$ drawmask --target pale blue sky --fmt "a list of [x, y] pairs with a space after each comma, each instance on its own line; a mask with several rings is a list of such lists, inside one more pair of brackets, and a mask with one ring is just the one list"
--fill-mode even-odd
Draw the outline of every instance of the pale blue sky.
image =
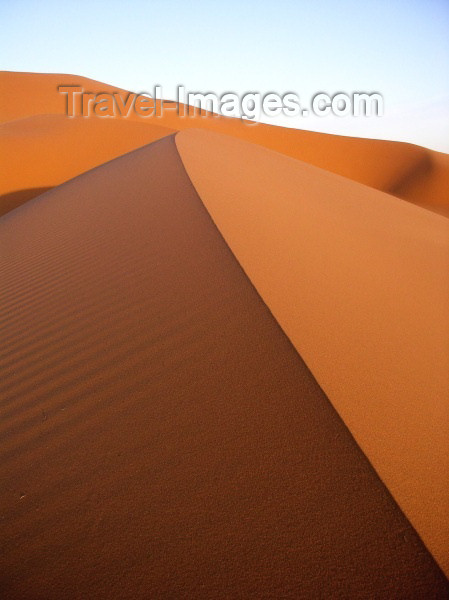
[[0, 43], [1, 68], [6, 70], [74, 73], [137, 91], [151, 90], [154, 84], [162, 85], [165, 97], [174, 97], [176, 85], [183, 84], [190, 91], [237, 92], [295, 92], [307, 101], [316, 92], [378, 91], [384, 95], [387, 116], [375, 119], [346, 118], [302, 119], [281, 118], [276, 122], [290, 126], [355, 135], [405, 140], [449, 152], [449, 0], [330, 0], [224, 1], [220, 2], [142, 1], [0, 0], [0, 20], [2, 24]]

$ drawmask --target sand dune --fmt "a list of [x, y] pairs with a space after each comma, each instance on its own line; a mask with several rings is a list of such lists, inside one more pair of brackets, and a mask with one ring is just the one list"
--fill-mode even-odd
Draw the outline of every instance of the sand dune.
[[[132, 112], [126, 122], [134, 121], [152, 123], [174, 130], [197, 127], [233, 136], [258, 144], [381, 190], [389, 192], [436, 211], [447, 214], [449, 210], [449, 163], [446, 156], [411, 144], [337, 136], [259, 124], [247, 124], [238, 119], [231, 119], [218, 116], [205, 118], [198, 117], [180, 118], [176, 111], [176, 105], [168, 105], [162, 117], [143, 119]], [[0, 96], [2, 100], [0, 107], [0, 123], [42, 114], [65, 114], [66, 98], [57, 92], [58, 85], [78, 85], [93, 93], [102, 91], [110, 93], [117, 91], [125, 98], [128, 92], [112, 86], [74, 75], [18, 73], [2, 72], [0, 76]], [[37, 180], [30, 188], [42, 187], [37, 173]], [[13, 164], [20, 161], [20, 156], [12, 158]]]
[[181, 118], [170, 103], [161, 118], [68, 118], [57, 86], [75, 84], [91, 92], [129, 92], [78, 76], [2, 72], [0, 76], [0, 161], [0, 376], [0, 596], [10, 599], [111, 598], [447, 598], [449, 566], [449, 311], [449, 219], [449, 193], [449, 156], [408, 144], [333, 136], [209, 116]]
[[[0, 219], [2, 303], [1, 310], [1, 507], [0, 533], [3, 549], [0, 559], [4, 594], [9, 598], [238, 598], [445, 598], [449, 588], [441, 572], [240, 267], [195, 192], [170, 136], [97, 168], [30, 201]], [[217, 136], [180, 135], [184, 161], [197, 143], [201, 152], [216, 145]], [[242, 144], [223, 141], [223, 153], [232, 147], [240, 154]], [[251, 164], [242, 168], [256, 189]], [[225, 173], [222, 155], [216, 152], [221, 177]], [[279, 195], [281, 213], [289, 200]], [[214, 160], [205, 163], [216, 172]]]
[[449, 221], [444, 217], [317, 168], [229, 137], [196, 130], [178, 132], [176, 143], [193, 184], [235, 256], [380, 475], [441, 565], [449, 572], [449, 497], [448, 492], [449, 448]]
[[128, 122], [116, 119], [105, 120], [99, 119], [69, 119], [63, 115], [39, 115], [29, 118], [12, 121], [0, 125], [0, 160], [5, 169], [0, 185], [0, 215], [12, 209], [39, 193], [70, 179], [98, 165], [169, 134], [173, 130], [154, 124]]

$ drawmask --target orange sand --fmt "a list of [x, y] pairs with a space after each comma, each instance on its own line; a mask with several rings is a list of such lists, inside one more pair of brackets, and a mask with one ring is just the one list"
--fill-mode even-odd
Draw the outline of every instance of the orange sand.
[[449, 497], [448, 493], [449, 449], [449, 223], [448, 219], [388, 195], [266, 149], [209, 132], [189, 130], [176, 134], [177, 145], [191, 180], [218, 227], [250, 279], [319, 382], [387, 486], [444, 569], [449, 573]]
[[[78, 76], [2, 72], [0, 76], [0, 148], [3, 170], [0, 185], [0, 215], [25, 204], [0, 219], [4, 227], [3, 256], [11, 303], [5, 304], [0, 329], [21, 360], [16, 366], [9, 350], [1, 355], [9, 367], [1, 388], [14, 395], [11, 426], [3, 450], [16, 443], [31, 451], [31, 460], [13, 469], [3, 463], [8, 486], [4, 491], [15, 517], [23, 518], [10, 493], [19, 477], [25, 487], [32, 462], [46, 472], [34, 481], [41, 498], [61, 480], [69, 493], [48, 508], [43, 521], [51, 524], [42, 561], [41, 529], [34, 530], [25, 563], [35, 565], [20, 572], [21, 549], [10, 555], [17, 590], [54, 575], [44, 565], [59, 554], [51, 544], [66, 506], [79, 509], [65, 469], [79, 460], [78, 444], [91, 438], [64, 428], [58, 410], [72, 386], [94, 386], [95, 393], [83, 396], [80, 406], [90, 414], [108, 398], [102, 377], [114, 382], [114, 414], [94, 422], [100, 441], [86, 467], [95, 474], [98, 460], [106, 468], [105, 485], [115, 477], [117, 461], [102, 461], [111, 436], [125, 446], [134, 436], [151, 453], [139, 455], [139, 469], [146, 470], [154, 450], [145, 423], [148, 398], [159, 397], [159, 378], [167, 363], [152, 362], [153, 355], [165, 352], [167, 337], [150, 341], [160, 322], [171, 324], [170, 307], [176, 301], [175, 329], [184, 342], [179, 352], [185, 380], [172, 373], [164, 384], [163, 403], [184, 393], [194, 381], [204, 399], [213, 388], [215, 424], [206, 434], [214, 438], [222, 429], [223, 405], [229, 410], [226, 427], [243, 439], [254, 426], [250, 445], [255, 454], [273, 451], [263, 445], [271, 429], [241, 414], [239, 389], [244, 380], [248, 394], [262, 372], [270, 382], [255, 389], [256, 397], [271, 407], [276, 389], [278, 409], [290, 395], [294, 406], [306, 386], [322, 407], [327, 401], [312, 378], [297, 361], [302, 357], [375, 469], [443, 569], [449, 574], [449, 442], [449, 220], [436, 213], [449, 214], [449, 156], [408, 144], [334, 136], [215, 117], [179, 118], [172, 102], [161, 118], [67, 118], [59, 85], [76, 84], [91, 92], [128, 92]], [[325, 409], [331, 443], [344, 438], [357, 473], [350, 482], [351, 467], [333, 464], [326, 443], [310, 453], [316, 464], [287, 496], [275, 496], [251, 547], [246, 528], [239, 539], [241, 554], [231, 560], [242, 589], [264, 593], [264, 582], [251, 578], [265, 569], [271, 551], [264, 555], [265, 524], [276, 523], [276, 509], [285, 501], [299, 511], [296, 501], [309, 485], [314, 501], [306, 500], [294, 523], [313, 523], [310, 506], [319, 506], [320, 525], [304, 542], [300, 561], [341, 572], [325, 548], [340, 547], [343, 565], [351, 564], [359, 543], [370, 548], [370, 591], [397, 594], [405, 583], [414, 589], [411, 571], [427, 590], [442, 583], [426, 552], [392, 500], [378, 495], [380, 482], [364, 465], [362, 452], [352, 454], [350, 436]], [[229, 559], [225, 530], [220, 529], [220, 511], [214, 513], [218, 529], [205, 534], [205, 547], [190, 557], [186, 534], [199, 525], [191, 511], [203, 482], [200, 469], [186, 500], [187, 533], [172, 537], [170, 507], [159, 534], [147, 533], [150, 548], [164, 540], [165, 549], [154, 564], [159, 569], [187, 560], [175, 577], [196, 583], [191, 570], [208, 556], [209, 582], [216, 586], [215, 565]], [[321, 467], [320, 481], [329, 481], [335, 471], [340, 476], [338, 519], [345, 522], [341, 538], [321, 547], [312, 537], [325, 540], [329, 519], [323, 512], [327, 496], [312, 474]], [[257, 295], [223, 249], [210, 256], [209, 241], [219, 238], [191, 183], [252, 283], [300, 355], [287, 347], [262, 313]], [[136, 378], [146, 387], [139, 406], [141, 429], [130, 417], [122, 431], [121, 404]], [[77, 521], [70, 513], [62, 528], [74, 541], [55, 576], [63, 587], [78, 575], [75, 568], [67, 579], [64, 561], [77, 560]], [[111, 501], [100, 541], [118, 527], [128, 546], [140, 530], [139, 520], [130, 537], [123, 514], [115, 521], [116, 502]], [[351, 526], [351, 485], [358, 485], [362, 473], [370, 480], [358, 525]], [[135, 487], [123, 495], [119, 510], [138, 510], [140, 522], [146, 522], [145, 491]], [[216, 297], [205, 295], [206, 320], [193, 308], [195, 332], [191, 315], [183, 312], [183, 297], [199, 303], [198, 286], [208, 290], [210, 281], [217, 283]], [[41, 442], [40, 401], [57, 415], [57, 446], [45, 445], [54, 433], [46, 428]], [[109, 540], [117, 553], [95, 581], [100, 591], [122, 560], [115, 535]], [[81, 526], [91, 564], [100, 547], [89, 517]], [[240, 304], [233, 327], [241, 350], [215, 323], [229, 321], [231, 297]], [[289, 517], [282, 524], [285, 536], [276, 556], [281, 565], [293, 547]], [[296, 455], [308, 453], [307, 422], [298, 430], [290, 429], [289, 448], [302, 436]], [[181, 429], [167, 431], [174, 440], [188, 421], [185, 448], [189, 448], [196, 431], [187, 414], [179, 413]], [[208, 471], [205, 494], [233, 495], [239, 486], [216, 487]], [[232, 459], [242, 474], [255, 471], [245, 449]], [[211, 348], [224, 350], [219, 386], [216, 363], [209, 374]], [[13, 527], [9, 544], [20, 549], [30, 530]], [[134, 335], [118, 322], [106, 323], [111, 309], [132, 323]], [[257, 486], [265, 479], [259, 473], [248, 489], [255, 506], [261, 501]], [[239, 568], [248, 552], [260, 564], [246, 575]], [[238, 493], [227, 526], [245, 515]], [[140, 371], [126, 349], [139, 339]], [[204, 344], [200, 367], [186, 348]], [[126, 460], [115, 487], [125, 490], [129, 464]], [[65, 340], [74, 326], [81, 358]], [[107, 372], [89, 367], [104, 356], [111, 358]], [[279, 570], [269, 580], [284, 582], [297, 573]], [[396, 582], [385, 575], [395, 556], [398, 560]], [[184, 487], [164, 481], [183, 504]], [[104, 334], [98, 354], [86, 338]], [[218, 530], [220, 561], [209, 554]], [[138, 546], [135, 558], [144, 569], [146, 546]], [[278, 414], [286, 430], [295, 411]], [[185, 455], [168, 446], [168, 463]], [[287, 475], [279, 469], [279, 482], [295, 474], [295, 458]], [[381, 553], [383, 576], [377, 581], [375, 563]], [[125, 370], [111, 359], [122, 349]], [[174, 590], [164, 576], [158, 582], [168, 594]], [[211, 448], [207, 444], [198, 455], [199, 466]], [[175, 407], [161, 417], [170, 424]], [[187, 175], [170, 134], [176, 131], [176, 141]], [[354, 589], [364, 589], [364, 582], [355, 578]], [[69, 453], [58, 457], [60, 441]], [[175, 342], [164, 360], [178, 352]], [[203, 212], [189, 213], [197, 201]], [[103, 285], [112, 280], [113, 296]], [[157, 144], [129, 152], [163, 137]], [[39, 451], [52, 459], [47, 466]], [[67, 290], [60, 282], [71, 276]], [[153, 208], [163, 221], [155, 223]], [[159, 284], [170, 293], [159, 295]], [[175, 246], [180, 235], [185, 246]], [[328, 517], [337, 509], [330, 503]], [[63, 370], [59, 350], [65, 353]]]

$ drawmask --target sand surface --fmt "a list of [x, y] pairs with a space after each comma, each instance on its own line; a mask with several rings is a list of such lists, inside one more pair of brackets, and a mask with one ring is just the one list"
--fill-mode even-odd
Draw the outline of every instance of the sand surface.
[[191, 130], [178, 133], [175, 140], [190, 178], [213, 219], [237, 259], [398, 502], [447, 573], [449, 569], [449, 341], [449, 222], [446, 218], [386, 194], [257, 146], [208, 132]]
[[[238, 119], [219, 117], [199, 117], [179, 118], [175, 104], [166, 104], [163, 116], [159, 118], [143, 118], [131, 112], [127, 119], [102, 119], [94, 116], [88, 120], [109, 122], [116, 120], [126, 124], [132, 121], [166, 127], [173, 130], [198, 127], [234, 136], [263, 146], [320, 167], [381, 190], [386, 191], [441, 213], [449, 215], [449, 161], [448, 156], [410, 144], [336, 136], [262, 124], [245, 123]], [[120, 93], [125, 100], [129, 92], [112, 86], [75, 75], [0, 72], [0, 123], [43, 114], [65, 114], [66, 98], [56, 91], [59, 85], [79, 85], [86, 91], [93, 92]], [[34, 149], [24, 150], [24, 144], [34, 144], [31, 138], [16, 145], [19, 156], [13, 156], [14, 149], [10, 151], [12, 166], [6, 156], [6, 171], [13, 170], [21, 158], [21, 150], [28, 156]], [[70, 161], [64, 151], [58, 160], [56, 171], [70, 171], [74, 174], [75, 166], [62, 164]], [[35, 169], [35, 183], [30, 184], [28, 189], [43, 188], [41, 170]], [[124, 139], [121, 148], [133, 149], [133, 138], [128, 142]], [[116, 157], [116, 145], [111, 145], [111, 155], [104, 160]], [[79, 173], [85, 164], [81, 162], [76, 164]], [[95, 145], [96, 132], [89, 135]], [[54, 135], [49, 131], [50, 140]], [[0, 188], [0, 194], [6, 192]], [[28, 191], [26, 198], [31, 197]], [[88, 168], [95, 165], [89, 163]]]
[[333, 136], [218, 117], [180, 118], [173, 103], [166, 104], [163, 118], [68, 118], [57, 85], [81, 85], [87, 92], [119, 92], [125, 100], [127, 91], [78, 76], [0, 72], [0, 516], [0, 596], [10, 599], [111, 598], [447, 598], [449, 567], [449, 220], [449, 156], [408, 144]]
[[[1, 392], [0, 581], [5, 599], [110, 598], [447, 598], [448, 583], [230, 251], [193, 188], [170, 136], [97, 168], [30, 201], [0, 218], [0, 276], [2, 285], [0, 378]], [[196, 141], [186, 137], [186, 147]], [[361, 389], [357, 402], [365, 400]]]

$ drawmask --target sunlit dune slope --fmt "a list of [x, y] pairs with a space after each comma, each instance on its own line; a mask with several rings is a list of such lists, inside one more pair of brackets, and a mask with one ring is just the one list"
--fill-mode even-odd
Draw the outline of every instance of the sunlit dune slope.
[[380, 475], [437, 559], [449, 573], [449, 501], [448, 490], [449, 452], [449, 221], [444, 217], [336, 175], [254, 145], [209, 132], [189, 130], [176, 134], [176, 143], [193, 184], [237, 259]]
[[[447, 212], [449, 205], [449, 192], [447, 182], [449, 167], [446, 159], [443, 165], [439, 154], [414, 145], [394, 142], [353, 138], [311, 132], [262, 124], [249, 124], [237, 119], [216, 116], [182, 118], [177, 114], [176, 103], [165, 104], [163, 116], [143, 118], [132, 112], [126, 121], [136, 120], [140, 122], [153, 123], [176, 130], [195, 127], [223, 133], [253, 142], [336, 173], [378, 189], [389, 192], [440, 212]], [[79, 85], [85, 90], [93, 93], [104, 92], [108, 93], [119, 92], [125, 98], [128, 92], [112, 86], [74, 75], [1, 72], [0, 77], [1, 96], [0, 121], [7, 121], [42, 114], [64, 114], [66, 109], [66, 97], [58, 93], [57, 88], [61, 85]], [[102, 120], [99, 116], [91, 120]], [[42, 187], [38, 184], [31, 187]]]
[[40, 115], [0, 124], [0, 161], [4, 168], [0, 184], [0, 214], [4, 213], [32, 197], [35, 190], [36, 194], [43, 188], [51, 188], [100, 164], [171, 133], [171, 129], [152, 123], [127, 122], [116, 119], [69, 119], [63, 115]]
[[128, 93], [124, 90], [77, 75], [59, 74], [29, 73], [0, 71], [0, 123], [42, 114], [66, 114], [66, 97], [58, 92], [58, 87], [70, 85], [80, 86], [87, 92], [101, 92], [110, 93], [117, 92]]
[[[28, 202], [0, 219], [0, 279], [2, 287], [0, 365], [0, 474], [2, 591], [7, 598], [85, 599], [192, 598], [446, 598], [447, 581], [235, 259], [194, 190], [178, 154], [172, 135], [99, 167]], [[213, 149], [215, 137], [203, 146]]]

